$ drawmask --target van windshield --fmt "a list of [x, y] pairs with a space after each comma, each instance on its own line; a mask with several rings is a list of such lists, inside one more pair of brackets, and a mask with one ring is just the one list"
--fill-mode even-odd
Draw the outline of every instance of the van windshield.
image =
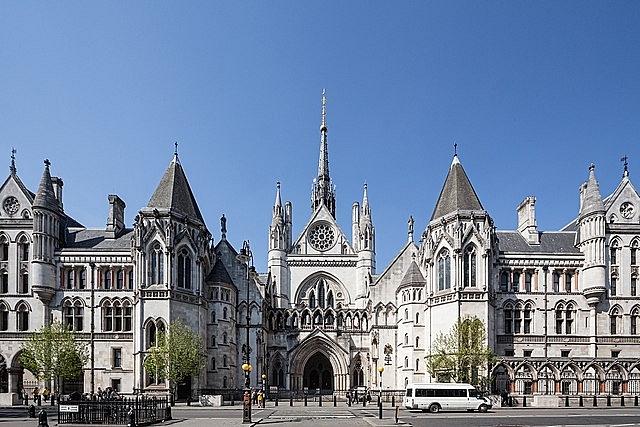
[[408, 397], [412, 397], [412, 390], [411, 388], [407, 388], [406, 392], [406, 396]]
[[480, 398], [482, 397], [478, 391], [478, 390], [474, 388], [472, 389], [468, 389], [469, 395], [469, 397], [473, 397]]

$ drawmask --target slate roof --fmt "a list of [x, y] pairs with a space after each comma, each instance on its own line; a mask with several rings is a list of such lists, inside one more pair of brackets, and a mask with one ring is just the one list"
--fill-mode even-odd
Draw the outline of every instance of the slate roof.
[[104, 250], [129, 250], [131, 247], [131, 241], [133, 233], [133, 229], [126, 229], [121, 232], [117, 238], [113, 239], [106, 238], [106, 229], [82, 229], [80, 230], [70, 230], [66, 237], [66, 244], [65, 249], [81, 249]]
[[412, 261], [410, 265], [400, 283], [401, 288], [402, 286], [417, 285], [426, 284], [426, 281], [419, 268], [415, 261]]
[[211, 272], [206, 278], [205, 282], [223, 283], [230, 284], [234, 284], [234, 283], [229, 274], [226, 268], [220, 258], [218, 258]]
[[497, 231], [496, 233], [499, 243], [498, 245], [500, 252], [517, 252], [521, 253], [525, 252], [536, 253], [558, 253], [562, 254], [573, 253], [579, 254], [581, 252], [574, 246], [575, 238], [575, 232], [540, 232], [540, 245], [529, 245], [518, 231]]
[[477, 195], [456, 155], [455, 155], [439, 197], [432, 215], [431, 220], [438, 218], [459, 210], [484, 210]]
[[32, 205], [34, 207], [44, 208], [54, 212], [60, 211], [60, 207], [54, 191], [49, 168], [49, 164], [45, 162], [45, 168], [42, 175], [41, 180]]
[[197, 203], [189, 185], [183, 169], [179, 162], [176, 154], [166, 171], [147, 206], [151, 208], [169, 209], [197, 219], [204, 224], [204, 220], [199, 210]]

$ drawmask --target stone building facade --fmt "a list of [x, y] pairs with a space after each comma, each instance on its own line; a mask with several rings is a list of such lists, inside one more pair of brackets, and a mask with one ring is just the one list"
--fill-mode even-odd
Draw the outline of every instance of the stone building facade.
[[91, 360], [81, 377], [64, 381], [62, 392], [89, 392], [110, 386], [123, 392], [164, 391], [168, 385], [143, 369], [143, 360], [158, 333], [178, 318], [199, 333], [206, 348], [207, 365], [202, 374], [177, 386], [180, 397], [196, 394], [201, 390], [234, 390], [244, 386], [243, 362], [251, 363], [250, 384], [299, 393], [342, 393], [358, 387], [400, 389], [409, 383], [434, 381], [424, 363], [438, 334], [448, 332], [460, 317], [477, 316], [487, 325], [488, 343], [498, 360], [481, 373], [492, 378], [491, 391], [521, 394], [640, 394], [640, 298], [638, 294], [638, 251], [640, 247], [640, 196], [631, 183], [626, 163], [619, 186], [607, 197], [601, 195], [593, 165], [575, 197], [581, 202], [575, 218], [559, 231], [538, 231], [535, 212], [535, 197], [527, 197], [517, 208], [517, 230], [499, 230], [483, 206], [457, 155], [453, 159], [425, 229], [414, 237], [414, 218], [408, 217], [406, 243], [379, 273], [376, 266], [375, 209], [369, 202], [366, 184], [360, 201], [352, 204], [350, 230], [339, 225], [335, 217], [339, 206], [329, 171], [329, 151], [326, 101], [323, 95], [318, 173], [313, 183], [310, 215], [294, 229], [292, 202], [282, 202], [281, 185], [277, 184], [271, 224], [264, 227], [268, 240], [267, 271], [255, 274], [243, 255], [250, 255], [248, 246], [239, 251], [227, 240], [226, 218], [222, 216], [217, 243], [205, 223], [176, 152], [147, 205], [140, 209], [131, 228], [124, 221], [125, 202], [116, 195], [109, 195], [106, 228], [88, 228], [78, 223], [63, 209], [63, 180], [51, 175], [51, 166], [47, 160], [36, 192], [30, 191], [20, 180], [13, 155], [9, 175], [0, 188], [0, 404], [17, 403], [19, 390], [37, 382], [20, 364], [20, 346], [27, 335], [55, 319], [73, 327], [90, 345]]

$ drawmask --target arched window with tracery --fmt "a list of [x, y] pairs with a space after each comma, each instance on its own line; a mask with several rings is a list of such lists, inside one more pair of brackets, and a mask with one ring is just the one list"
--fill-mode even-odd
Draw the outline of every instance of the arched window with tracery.
[[178, 254], [178, 287], [186, 289], [191, 289], [191, 266], [192, 262], [190, 257], [189, 252], [186, 248], [182, 248]]
[[476, 261], [476, 249], [474, 245], [470, 245], [465, 249], [464, 256], [464, 287], [473, 287], [477, 286], [476, 279], [477, 262]]
[[444, 248], [440, 253], [438, 257], [438, 290], [441, 291], [446, 289], [450, 289], [451, 285], [450, 258], [449, 251]]
[[353, 371], [352, 372], [352, 387], [364, 386], [364, 374], [361, 359], [358, 357], [355, 362]]
[[64, 324], [69, 327], [69, 329], [76, 331], [83, 331], [84, 306], [81, 301], [77, 300], [73, 302], [69, 300], [66, 300], [63, 305], [64, 319]]
[[562, 335], [565, 334], [570, 334], [574, 333], [575, 307], [572, 303], [567, 303], [566, 305], [563, 303], [559, 303], [556, 307], [555, 311], [556, 325], [556, 334]]
[[151, 276], [150, 280], [151, 284], [157, 284], [164, 283], [164, 254], [162, 248], [160, 244], [156, 242], [153, 246], [150, 254], [151, 258]]

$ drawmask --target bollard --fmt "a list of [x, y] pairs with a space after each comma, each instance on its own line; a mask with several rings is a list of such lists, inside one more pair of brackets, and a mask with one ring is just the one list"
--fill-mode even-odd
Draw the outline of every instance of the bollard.
[[527, 396], [523, 396], [523, 407], [526, 407], [527, 406], [526, 397]]
[[379, 419], [382, 419], [382, 402], [380, 399], [380, 402], [378, 406], [379, 408]]
[[621, 396], [621, 401], [620, 406], [625, 406], [625, 401], [624, 396]]
[[398, 406], [397, 408], [396, 406], [395, 415], [395, 422], [397, 425], [399, 418], [399, 414], [400, 406]]
[[638, 406], [638, 395], [636, 395], [634, 399], [634, 406]]
[[609, 395], [607, 395], [606, 401], [606, 405], [609, 406], [611, 406], [611, 396]]
[[336, 407], [337, 405], [337, 398], [335, 394], [333, 397], [333, 406]]
[[47, 419], [47, 412], [43, 409], [39, 412], [38, 419], [38, 427], [49, 427]]
[[38, 394], [37, 399], [37, 404], [38, 406], [42, 406], [42, 395]]
[[363, 407], [366, 407], [366, 395], [364, 395], [362, 400], [363, 402]]
[[597, 401], [597, 397], [595, 394], [593, 397], [593, 406], [596, 407], [598, 406]]
[[570, 406], [569, 403], [569, 396], [567, 396], [569, 395], [565, 396], [565, 407], [569, 407]]
[[135, 413], [132, 407], [127, 414], [128, 422], [127, 427], [136, 427], [135, 414]]
[[290, 396], [290, 400], [289, 398], [290, 402], [289, 401], [291, 407], [292, 405], [293, 407], [293, 395], [291, 392]]
[[188, 396], [186, 402], [187, 406], [191, 406], [191, 398], [192, 397]]
[[319, 405], [321, 408], [322, 404], [322, 396], [323, 395], [319, 394]]
[[305, 393], [304, 398], [304, 406], [307, 406], [307, 396]]
[[278, 405], [278, 396], [276, 395], [275, 399], [274, 404], [277, 408]]
[[165, 418], [166, 420], [170, 420], [172, 419], [171, 406], [167, 400], [167, 404], [165, 412]]
[[347, 397], [348, 407], [351, 407], [351, 397], [349, 394]]
[[579, 407], [583, 407], [583, 397], [581, 394], [579, 397]]
[[33, 404], [29, 406], [28, 410], [28, 414], [29, 418], [35, 418], [36, 416], [35, 411], [35, 407]]
[[392, 407], [395, 407], [395, 395], [392, 395]]

